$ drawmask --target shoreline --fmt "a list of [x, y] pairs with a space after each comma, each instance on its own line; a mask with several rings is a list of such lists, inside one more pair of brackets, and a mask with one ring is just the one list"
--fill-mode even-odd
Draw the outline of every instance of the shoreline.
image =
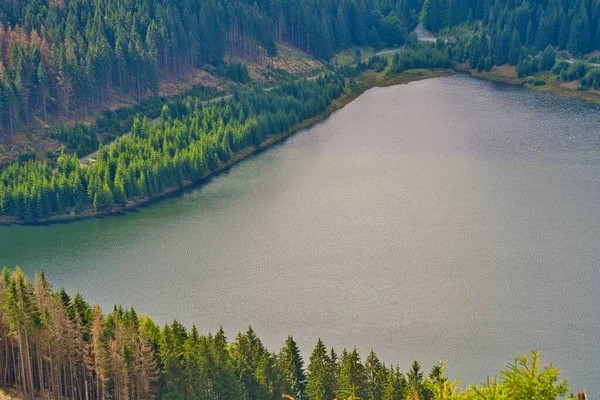
[[212, 178], [222, 173], [242, 161], [283, 141], [301, 130], [306, 129], [326, 119], [333, 113], [341, 109], [368, 90], [377, 87], [389, 87], [427, 79], [449, 76], [455, 73], [461, 73], [477, 79], [517, 86], [562, 97], [572, 98], [592, 104], [600, 105], [600, 96], [579, 91], [551, 85], [537, 86], [531, 85], [520, 79], [487, 72], [480, 73], [464, 65], [456, 65], [451, 69], [420, 69], [408, 70], [397, 75], [387, 76], [386, 71], [379, 73], [368, 71], [356, 78], [358, 89], [354, 91], [349, 89], [337, 99], [321, 114], [300, 123], [285, 132], [267, 137], [259, 146], [252, 146], [242, 150], [232, 156], [228, 162], [219, 164], [218, 168], [192, 181], [187, 181], [180, 185], [167, 188], [162, 192], [148, 197], [129, 199], [125, 205], [115, 207], [111, 210], [97, 211], [90, 208], [78, 213], [72, 212], [68, 214], [54, 215], [44, 219], [28, 220], [21, 220], [14, 218], [0, 217], [0, 226], [22, 225], [27, 226], [60, 224], [101, 217], [118, 216], [142, 206], [148, 205], [165, 198], [175, 195], [198, 185], [202, 185]]
[[548, 93], [553, 95], [582, 101], [589, 104], [600, 105], [600, 94], [596, 94], [588, 91], [582, 91], [565, 87], [559, 86], [555, 82], [537, 86], [527, 82], [524, 79], [511, 77], [491, 72], [479, 72], [461, 64], [457, 64], [452, 68], [458, 73], [462, 73], [474, 78], [493, 82], [506, 84], [514, 86], [518, 86], [538, 92]]
[[79, 213], [72, 212], [68, 214], [55, 215], [44, 219], [28, 220], [21, 220], [14, 218], [0, 218], [0, 226], [22, 225], [26, 226], [47, 225], [72, 222], [94, 218], [110, 216], [117, 216], [140, 207], [179, 193], [196, 185], [201, 185], [210, 179], [226, 171], [233, 166], [253, 155], [257, 154], [290, 137], [299, 131], [306, 129], [326, 119], [333, 113], [341, 109], [368, 90], [377, 87], [385, 87], [405, 84], [416, 81], [433, 78], [448, 76], [453, 74], [453, 70], [409, 70], [397, 75], [388, 77], [384, 74], [367, 73], [357, 78], [358, 90], [354, 91], [348, 90], [338, 98], [322, 113], [314, 117], [301, 122], [285, 132], [267, 137], [259, 146], [252, 146], [242, 150], [233, 155], [229, 161], [219, 164], [218, 168], [192, 181], [187, 181], [180, 185], [167, 188], [163, 192], [150, 196], [128, 200], [126, 204], [106, 211], [96, 211], [92, 209], [87, 209]]

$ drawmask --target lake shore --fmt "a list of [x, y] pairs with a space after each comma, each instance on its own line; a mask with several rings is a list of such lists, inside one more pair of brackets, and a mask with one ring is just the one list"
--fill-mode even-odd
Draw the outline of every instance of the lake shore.
[[490, 71], [479, 72], [463, 64], [458, 64], [453, 67], [456, 72], [467, 74], [472, 77], [485, 80], [519, 86], [539, 92], [544, 92], [563, 97], [567, 97], [595, 104], [600, 105], [600, 91], [594, 90], [577, 90], [578, 84], [573, 85], [572, 82], [562, 83], [558, 80], [556, 76], [549, 77], [544, 77], [545, 84], [537, 86], [529, 82], [525, 79], [518, 78], [515, 67], [508, 68], [502, 67], [495, 67]]
[[160, 193], [154, 195], [130, 199], [126, 204], [108, 210], [98, 211], [90, 208], [80, 212], [72, 210], [69, 214], [54, 215], [43, 219], [25, 220], [9, 217], [0, 217], [0, 225], [44, 225], [58, 223], [65, 223], [92, 218], [116, 215], [129, 211], [181, 192], [193, 186], [202, 184], [233, 166], [241, 161], [282, 141], [299, 131], [308, 128], [330, 116], [334, 112], [344, 107], [366, 91], [372, 88], [399, 85], [421, 80], [452, 75], [453, 70], [432, 70], [419, 69], [406, 71], [400, 74], [390, 76], [385, 73], [377, 73], [370, 71], [366, 72], [356, 79], [357, 86], [351, 90], [347, 89], [345, 93], [331, 104], [326, 111], [315, 117], [306, 120], [296, 125], [284, 133], [269, 136], [260, 146], [249, 147], [234, 154], [229, 161], [220, 164], [217, 169], [206, 174], [193, 181], [186, 181], [182, 184], [168, 188]]

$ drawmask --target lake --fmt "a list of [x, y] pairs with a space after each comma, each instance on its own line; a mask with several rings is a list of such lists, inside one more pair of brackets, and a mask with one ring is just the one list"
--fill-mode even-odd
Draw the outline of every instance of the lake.
[[440, 357], [448, 360], [452, 376], [460, 372], [463, 382], [479, 382], [503, 368], [515, 355], [539, 348], [544, 360], [559, 365], [574, 389], [588, 389], [593, 399], [600, 393], [600, 123], [600, 108], [563, 98], [456, 75], [393, 87], [372, 89], [323, 122], [239, 164], [204, 185], [124, 215], [56, 225], [0, 227], [0, 264], [19, 265], [28, 273], [44, 268], [55, 287], [79, 292], [108, 312], [116, 302], [129, 306], [163, 324], [175, 318], [187, 325], [196, 324], [201, 332], [215, 331], [222, 325], [230, 338], [251, 324], [270, 349], [279, 349], [289, 333], [295, 335], [306, 361], [319, 336], [335, 349], [358, 347], [364, 358], [372, 347], [386, 363], [398, 363], [404, 372], [416, 358], [427, 371]]

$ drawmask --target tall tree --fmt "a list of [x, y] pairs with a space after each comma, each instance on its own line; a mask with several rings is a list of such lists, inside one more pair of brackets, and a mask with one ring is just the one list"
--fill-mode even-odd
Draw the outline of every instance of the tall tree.
[[306, 378], [304, 371], [304, 364], [297, 345], [292, 336], [289, 336], [286, 341], [286, 345], [279, 353], [278, 359], [280, 367], [283, 372], [283, 378], [286, 388], [293, 397], [297, 400], [305, 400]]

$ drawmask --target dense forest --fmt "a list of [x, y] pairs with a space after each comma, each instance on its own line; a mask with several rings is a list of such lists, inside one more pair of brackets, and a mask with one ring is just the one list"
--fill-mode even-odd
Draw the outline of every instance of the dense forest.
[[[277, 55], [277, 41], [287, 42], [323, 60], [329, 60], [335, 51], [354, 45], [389, 46], [402, 44], [407, 32], [416, 25], [423, 0], [361, 0], [349, 2], [338, 0], [262, 0], [258, 1], [226, 0], [10, 0], [0, 2], [0, 135], [13, 132], [19, 124], [53, 115], [70, 118], [75, 110], [86, 113], [103, 108], [115, 93], [123, 93], [139, 99], [156, 93], [161, 79], [182, 74], [194, 68], [202, 68], [209, 64], [220, 66], [226, 53], [253, 58]], [[225, 71], [238, 77], [237, 70]], [[241, 80], [246, 79], [242, 70]]]
[[450, 58], [462, 62], [468, 60], [473, 67], [481, 70], [508, 63], [519, 66], [523, 76], [538, 72], [539, 61], [531, 58], [550, 47], [553, 51], [566, 50], [578, 57], [600, 48], [600, 0], [355, 0], [264, 0], [256, 1], [232, 0], [97, 0], [12, 0], [0, 2], [0, 136], [11, 133], [21, 124], [53, 116], [71, 117], [96, 111], [107, 106], [114, 94], [125, 94], [138, 99], [156, 94], [160, 80], [209, 66], [241, 83], [248, 79], [242, 67], [222, 62], [226, 54], [255, 58], [277, 55], [277, 42], [286, 42], [327, 62], [335, 52], [352, 46], [389, 47], [403, 44], [421, 17], [426, 28], [438, 32], [462, 26], [472, 27], [473, 31], [461, 36]]
[[15, 163], [0, 171], [0, 216], [12, 216], [22, 220], [38, 220], [52, 215], [84, 210], [91, 207], [99, 211], [110, 210], [116, 205], [125, 205], [129, 199], [150, 197], [166, 190], [203, 177], [229, 161], [233, 155], [251, 146], [259, 146], [268, 136], [286, 132], [298, 123], [323, 113], [334, 99], [338, 98], [345, 90], [344, 76], [331, 74], [314, 80], [290, 83], [268, 91], [260, 89], [233, 94], [232, 100], [208, 103], [191, 95], [163, 106], [160, 117], [151, 124], [146, 117], [134, 119], [130, 134], [99, 150], [95, 164], [89, 167], [82, 167], [77, 156], [65, 154], [59, 158], [55, 168], [47, 163], [31, 160], [23, 164]]
[[[600, 50], [600, 0], [579, 0], [575, 1], [553, 0], [529, 0], [525, 1], [485, 0], [472, 1], [466, 0], [427, 0], [423, 6], [422, 17], [425, 27], [448, 37], [448, 55], [457, 62], [470, 64], [471, 68], [486, 72], [494, 66], [506, 64], [518, 66], [518, 76], [523, 77], [547, 71], [559, 76], [562, 81], [582, 80], [582, 89], [600, 86], [600, 68], [592, 63], [566, 61], [567, 56], [581, 58], [596, 50]], [[589, 60], [595, 62], [598, 58], [592, 55]], [[568, 55], [560, 53], [567, 50]]]
[[507, 56], [510, 48], [524, 46], [541, 52], [549, 45], [557, 49], [566, 49], [578, 56], [600, 49], [600, 0], [594, 0], [492, 0], [426, 0], [423, 9], [423, 20], [426, 27], [435, 32], [448, 27], [482, 21], [484, 29], [497, 44], [496, 53]]
[[363, 361], [356, 349], [337, 352], [318, 339], [306, 366], [294, 339], [289, 336], [280, 352], [273, 352], [266, 348], [252, 328], [228, 341], [222, 329], [214, 334], [201, 335], [195, 325], [188, 329], [176, 321], [161, 328], [148, 317], [139, 317], [133, 308], [116, 307], [105, 315], [98, 306], [91, 306], [78, 294], [71, 298], [64, 290], [54, 291], [43, 273], [37, 274], [32, 282], [18, 268], [11, 272], [5, 268], [0, 277], [0, 388], [18, 390], [25, 398], [76, 399], [221, 399], [274, 400], [283, 398], [312, 400], [353, 399], [376, 400], [418, 400], [531, 399], [548, 400], [562, 398], [568, 393], [567, 382], [559, 379], [559, 370], [552, 365], [542, 366], [538, 353], [516, 358], [496, 379], [461, 390], [458, 383], [448, 379], [443, 361], [434, 366], [428, 375], [416, 360], [405, 374], [397, 366], [385, 365], [372, 350]]

